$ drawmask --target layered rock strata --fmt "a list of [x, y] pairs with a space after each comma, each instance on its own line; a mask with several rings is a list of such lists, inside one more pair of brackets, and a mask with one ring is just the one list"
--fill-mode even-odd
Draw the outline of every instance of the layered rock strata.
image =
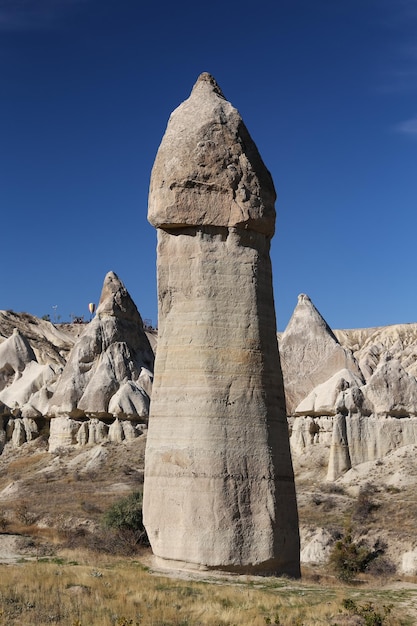
[[276, 332], [269, 251], [275, 220], [275, 192], [272, 180], [237, 110], [227, 101], [213, 78], [205, 73], [198, 79], [190, 97], [172, 114], [156, 158], [150, 183], [149, 220], [158, 230], [158, 263], [159, 331], [145, 467], [144, 520], [154, 553], [161, 564], [299, 575], [299, 538], [294, 484]]

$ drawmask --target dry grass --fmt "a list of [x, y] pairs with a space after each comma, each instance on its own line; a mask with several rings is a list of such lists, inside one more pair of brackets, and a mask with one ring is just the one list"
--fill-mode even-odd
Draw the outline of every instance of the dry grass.
[[[143, 468], [144, 441], [137, 440], [129, 446], [106, 446], [108, 455], [103, 466], [92, 472], [84, 472], [82, 464], [76, 469], [68, 462], [75, 458], [77, 450], [49, 454], [39, 441], [0, 456], [0, 490], [17, 481], [19, 489], [2, 499], [0, 506], [8, 532], [24, 535], [33, 543], [32, 554], [38, 559], [16, 565], [0, 565], [0, 625], [40, 626], [50, 624], [69, 626], [136, 626], [191, 626], [260, 626], [278, 624], [282, 626], [349, 625], [365, 623], [352, 619], [343, 607], [343, 600], [351, 597], [356, 603], [393, 604], [394, 608], [383, 626], [395, 626], [417, 623], [417, 592], [413, 589], [388, 590], [368, 576], [361, 586], [344, 587], [332, 577], [323, 575], [327, 567], [305, 570], [302, 582], [273, 578], [251, 580], [240, 577], [225, 577], [202, 580], [179, 580], [149, 573], [140, 561], [115, 555], [122, 549], [109, 534], [104, 537], [99, 528], [100, 518], [112, 503], [141, 486], [138, 469]], [[383, 529], [385, 535], [408, 547], [408, 540], [415, 537], [416, 497], [411, 488], [377, 492], [371, 496], [379, 505], [359, 525], [362, 531], [374, 535]], [[300, 518], [301, 524], [342, 530], [354, 512], [356, 497], [341, 489], [311, 482], [298, 488]], [[109, 555], [91, 551], [92, 547], [109, 550]], [[63, 551], [62, 544], [80, 548]], [[407, 611], [414, 612], [414, 619], [406, 620]], [[42, 555], [49, 555], [49, 560], [42, 559]], [[131, 547], [127, 546], [127, 552], [132, 555]]]
[[211, 577], [204, 580], [181, 580], [151, 573], [138, 561], [127, 559], [121, 561], [112, 557], [97, 557], [85, 552], [64, 552], [65, 557], [29, 562], [16, 565], [0, 565], [0, 624], [27, 626], [53, 624], [65, 626], [135, 626], [198, 626], [264, 626], [268, 624], [307, 626], [330, 624], [350, 624], [342, 603], [345, 598], [355, 599], [356, 604], [374, 602], [376, 608], [387, 602], [395, 606], [388, 621], [383, 622], [389, 626], [397, 626], [415, 623], [406, 619], [403, 604], [417, 599], [417, 591], [404, 590], [387, 592], [381, 589], [342, 587], [338, 585], [308, 584], [277, 578]]

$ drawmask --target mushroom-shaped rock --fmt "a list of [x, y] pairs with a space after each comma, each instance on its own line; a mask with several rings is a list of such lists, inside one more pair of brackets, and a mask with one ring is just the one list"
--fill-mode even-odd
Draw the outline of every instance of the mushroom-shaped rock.
[[123, 284], [113, 272], [109, 272], [105, 278], [98, 308], [95, 317], [87, 326], [85, 331], [77, 341], [71, 353], [50, 403], [49, 415], [65, 414], [74, 417], [89, 415], [110, 417], [109, 404], [113, 395], [129, 380], [136, 382], [140, 387], [139, 378], [143, 368], [153, 370], [154, 355], [144, 330], [140, 314]]
[[360, 370], [351, 352], [341, 346], [333, 332], [307, 295], [300, 293], [297, 305], [280, 341], [280, 350], [287, 408], [288, 414], [292, 414], [299, 403], [318, 385], [326, 381], [337, 372], [342, 369], [348, 369], [356, 376], [363, 380]]
[[275, 218], [273, 182], [238, 112], [226, 100], [212, 76], [202, 74], [188, 99], [172, 114], [156, 158], [150, 184], [149, 221], [158, 228], [158, 253], [159, 331], [145, 463], [144, 520], [152, 548], [161, 565], [221, 568], [235, 571], [284, 573], [299, 576], [299, 544], [297, 511], [276, 332], [269, 249]]

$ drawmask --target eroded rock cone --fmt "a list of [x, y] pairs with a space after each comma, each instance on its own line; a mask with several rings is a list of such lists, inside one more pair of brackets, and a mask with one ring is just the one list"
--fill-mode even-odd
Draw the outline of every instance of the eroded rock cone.
[[[74, 346], [51, 401], [50, 414], [77, 417], [87, 415], [101, 417], [116, 415], [127, 418], [135, 418], [143, 415], [143, 407], [134, 406], [138, 403], [130, 396], [123, 401], [119, 396], [113, 411], [109, 406], [113, 397], [123, 387], [128, 395], [132, 389], [126, 383], [131, 380], [138, 388], [138, 394], [148, 403], [147, 393], [140, 394], [142, 386], [139, 380], [145, 371], [151, 373], [153, 369], [153, 353], [143, 328], [142, 320], [134, 303], [120, 279], [113, 272], [109, 272], [105, 277], [100, 300], [96, 315]], [[126, 414], [123, 410], [123, 406], [131, 406], [131, 413]]]
[[154, 164], [150, 185], [149, 220], [158, 230], [159, 335], [145, 465], [144, 519], [153, 550], [161, 565], [207, 567], [249, 572], [299, 574], [299, 541], [296, 502], [277, 340], [269, 249], [275, 221], [275, 192], [272, 180], [239, 114], [224, 97], [214, 79], [209, 74], [201, 74], [189, 98], [172, 114]]
[[318, 385], [323, 383], [340, 370], [347, 369], [362, 380], [362, 375], [356, 361], [350, 352], [341, 346], [333, 332], [307, 295], [299, 294], [297, 305], [280, 341], [280, 351], [284, 381], [287, 410], [289, 415], [293, 414], [298, 404]]

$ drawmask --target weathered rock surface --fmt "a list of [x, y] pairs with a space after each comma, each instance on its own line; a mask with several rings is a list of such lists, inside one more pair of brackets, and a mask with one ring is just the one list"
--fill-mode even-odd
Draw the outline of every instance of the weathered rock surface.
[[145, 465], [144, 518], [154, 554], [164, 563], [188, 566], [299, 574], [299, 543], [296, 504], [276, 332], [269, 251], [275, 216], [273, 183], [237, 111], [227, 102], [213, 78], [205, 73], [198, 80], [189, 99], [172, 114], [152, 171], [149, 204], [149, 221], [158, 228], [159, 335]]
[[[139, 312], [122, 283], [114, 273], [110, 272], [106, 275], [99, 304], [95, 318], [88, 324], [83, 334], [76, 343], [71, 353], [50, 403], [50, 414], [55, 415], [65, 415], [71, 417], [93, 416], [98, 417], [132, 417], [137, 415], [132, 402], [127, 397], [125, 405], [120, 398], [120, 391], [122, 387], [126, 389], [128, 396], [132, 396], [132, 390], [135, 386], [140, 397], [147, 396], [138, 381], [143, 369], [148, 372], [153, 369], [153, 353], [145, 333]], [[109, 405], [115, 393], [119, 393], [118, 400], [113, 403], [114, 414], [109, 411]]]
[[269, 171], [265, 167], [257, 149], [247, 130], [239, 113], [225, 98], [213, 77], [204, 72], [198, 79], [189, 98], [172, 113], [155, 161], [150, 184], [148, 220], [157, 228], [177, 229], [185, 226], [235, 227], [265, 234], [269, 237], [273, 235], [275, 224], [275, 191]]
[[0, 390], [2, 390], [11, 383], [19, 379], [28, 364], [36, 361], [35, 355], [27, 339], [15, 328], [11, 336], [0, 345]]
[[[109, 438], [125, 439], [143, 434], [141, 429], [123, 427], [119, 430], [116, 424], [109, 437], [109, 423], [116, 418], [145, 422], [149, 413], [149, 395], [152, 383], [154, 354], [144, 330], [141, 317], [123, 284], [113, 272], [109, 272], [105, 278], [96, 316], [89, 324], [74, 346], [50, 402], [48, 414], [63, 418], [52, 417], [49, 444], [50, 450], [63, 446], [76, 444], [81, 445], [101, 443]], [[89, 418], [89, 422], [83, 422], [84, 418]]]
[[317, 386], [325, 382], [340, 370], [347, 369], [357, 376], [362, 379], [362, 374], [351, 352], [342, 347], [330, 328], [307, 295], [300, 294], [297, 305], [280, 341], [280, 350], [287, 409], [288, 414], [292, 414], [299, 403]]

